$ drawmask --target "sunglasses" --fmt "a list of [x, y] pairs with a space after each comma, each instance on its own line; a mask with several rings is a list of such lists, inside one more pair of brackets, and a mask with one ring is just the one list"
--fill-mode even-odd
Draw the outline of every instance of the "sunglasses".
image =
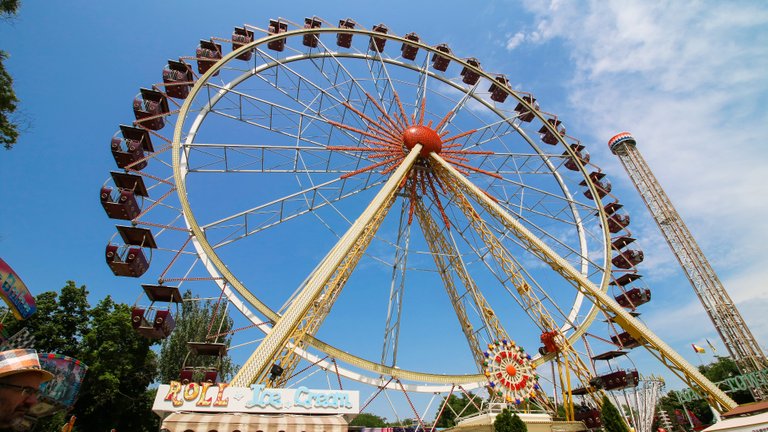
[[0, 387], [8, 388], [12, 388], [20, 391], [24, 397], [28, 397], [35, 396], [39, 395], [40, 391], [38, 388], [16, 385], [14, 384], [0, 383]]

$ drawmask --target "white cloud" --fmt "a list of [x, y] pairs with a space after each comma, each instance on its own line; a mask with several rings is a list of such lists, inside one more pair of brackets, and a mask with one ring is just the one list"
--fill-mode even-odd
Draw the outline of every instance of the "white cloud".
[[525, 39], [525, 34], [522, 32], [518, 32], [513, 35], [514, 36], [509, 37], [507, 41], [505, 46], [508, 51], [512, 51], [513, 50], [522, 43]]

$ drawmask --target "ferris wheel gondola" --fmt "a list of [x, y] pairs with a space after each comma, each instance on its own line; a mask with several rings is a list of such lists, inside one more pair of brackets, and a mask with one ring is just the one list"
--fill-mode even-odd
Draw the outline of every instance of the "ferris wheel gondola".
[[216, 383], [219, 375], [223, 359], [227, 353], [227, 344], [218, 342], [197, 342], [189, 341], [187, 344], [188, 351], [181, 368], [179, 380], [182, 384], [187, 384], [191, 382], [210, 383]]
[[129, 170], [142, 170], [147, 164], [145, 154], [155, 152], [148, 129], [132, 126], [120, 125], [119, 130], [112, 138], [110, 144], [112, 154], [118, 168]]
[[100, 195], [101, 204], [109, 217], [113, 219], [130, 220], [134, 219], [139, 216], [141, 209], [140, 198], [149, 196], [142, 177], [128, 173], [116, 172], [111, 172], [111, 177], [115, 187], [113, 188], [106, 184], [101, 188]]
[[117, 276], [124, 276], [137, 278], [141, 276], [148, 270], [151, 259], [151, 250], [158, 248], [152, 233], [149, 229], [131, 226], [121, 226], [116, 227], [122, 242], [114, 243], [111, 242], [107, 244], [105, 253], [106, 261], [113, 273]]
[[[182, 298], [178, 288], [174, 286], [154, 285], [144, 284], [142, 287], [147, 298], [150, 302], [149, 305], [141, 305], [138, 301], [132, 308], [131, 319], [133, 328], [140, 334], [145, 337], [151, 339], [163, 339], [169, 336], [175, 328], [178, 314], [178, 305], [182, 302]], [[171, 310], [175, 305], [175, 311]]]

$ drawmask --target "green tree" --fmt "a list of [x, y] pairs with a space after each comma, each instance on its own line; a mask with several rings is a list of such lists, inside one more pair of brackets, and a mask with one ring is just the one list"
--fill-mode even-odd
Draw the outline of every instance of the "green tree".
[[[729, 357], [716, 357], [717, 360], [707, 365], [699, 366], [699, 371], [711, 381], [716, 383], [741, 374], [737, 367], [735, 362]], [[739, 404], [754, 402], [754, 399], [749, 390], [740, 390], [728, 394], [733, 400]]]
[[20, 0], [0, 0], [0, 16], [6, 18], [14, 15], [17, 13], [20, 6]]
[[605, 432], [629, 432], [628, 427], [617, 408], [611, 403], [607, 395], [604, 395], [602, 400], [601, 415], [601, 419]]
[[478, 412], [482, 402], [481, 396], [463, 394], [459, 397], [452, 394], [447, 398], [447, 403], [445, 397], [437, 410], [441, 409], [445, 403], [446, 405], [435, 425], [435, 427], [445, 428], [455, 426], [457, 417], [464, 417]]
[[154, 342], [139, 336], [133, 329], [130, 319], [130, 306], [123, 304], [117, 304], [108, 296], [92, 309], [87, 300], [88, 291], [85, 286], [78, 287], [70, 280], [59, 292], [44, 292], [36, 297], [37, 312], [25, 321], [14, 321], [6, 324], [11, 335], [25, 326], [36, 338], [35, 348], [40, 352], [53, 352], [66, 355], [79, 359], [89, 367], [79, 393], [79, 398], [70, 414], [62, 413], [40, 420], [35, 430], [57, 432], [71, 413], [77, 417], [76, 428], [80, 431], [101, 431], [107, 427], [122, 430], [155, 431], [159, 425], [158, 418], [150, 411], [155, 392], [146, 389], [155, 379], [157, 366], [155, 353], [150, 349]]
[[14, 320], [5, 324], [8, 334], [11, 335], [26, 327], [35, 338], [35, 348], [40, 352], [53, 352], [74, 357], [80, 352], [80, 342], [88, 328], [89, 316], [89, 304], [87, 300], [88, 291], [85, 286], [77, 287], [74, 281], [68, 281], [58, 294], [52, 291], [42, 293], [36, 297], [37, 312], [23, 322]]
[[509, 408], [504, 408], [501, 413], [497, 415], [493, 425], [495, 432], [527, 432], [527, 426], [517, 414], [512, 412]]
[[[5, 68], [4, 61], [8, 58], [8, 54], [4, 51], [0, 50], [0, 144], [3, 144], [6, 149], [10, 149], [16, 142], [18, 138], [18, 127], [17, 123], [13, 121], [12, 114], [16, 111], [18, 99], [13, 89], [13, 79]], [[8, 19], [16, 14], [20, 5], [19, 0], [0, 0], [0, 16], [4, 19]]]
[[527, 426], [518, 415], [508, 408], [504, 408], [496, 417], [493, 424], [495, 432], [527, 432]]
[[149, 431], [156, 430], [158, 426], [158, 418], [151, 412], [152, 396], [146, 389], [155, 380], [157, 367], [156, 355], [150, 348], [154, 342], [142, 337], [135, 332], [130, 321], [131, 309], [128, 305], [116, 303], [108, 296], [91, 310], [90, 328], [83, 339], [79, 359], [88, 365], [89, 369], [74, 411], [79, 427], [85, 430], [101, 430], [114, 428], [118, 430]]
[[[162, 384], [179, 379], [180, 370], [188, 354], [187, 342], [224, 342], [228, 348], [231, 340], [232, 319], [219, 308], [214, 319], [215, 305], [211, 300], [202, 301], [192, 298], [191, 291], [186, 291], [183, 296], [183, 301], [176, 319], [176, 327], [169, 337], [163, 340], [158, 365], [159, 379]], [[225, 356], [219, 366], [217, 358], [203, 357], [198, 359], [190, 358], [188, 362], [201, 367], [217, 366], [219, 370], [219, 380], [226, 382], [234, 375], [234, 367], [229, 357]], [[209, 327], [211, 335], [221, 335], [217, 337], [209, 337]]]
[[512, 422], [511, 426], [512, 426], [511, 432], [527, 432], [527, 426], [523, 420], [519, 417], [517, 413], [514, 413], [512, 417]]
[[386, 419], [376, 415], [368, 413], [361, 413], [354, 419], [348, 424], [351, 426], [374, 427], [385, 427], [387, 424]]

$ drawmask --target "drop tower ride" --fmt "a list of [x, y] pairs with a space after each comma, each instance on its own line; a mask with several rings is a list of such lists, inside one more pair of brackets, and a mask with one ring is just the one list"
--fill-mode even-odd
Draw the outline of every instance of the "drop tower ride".
[[[724, 343], [726, 348], [742, 374], [759, 371], [768, 367], [768, 362], [754, 337], [704, 254], [638, 150], [633, 136], [627, 132], [622, 132], [609, 139], [608, 145], [612, 152], [617, 155], [660, 229], [677, 259]], [[768, 385], [764, 384], [751, 390], [756, 400], [768, 400]]]

